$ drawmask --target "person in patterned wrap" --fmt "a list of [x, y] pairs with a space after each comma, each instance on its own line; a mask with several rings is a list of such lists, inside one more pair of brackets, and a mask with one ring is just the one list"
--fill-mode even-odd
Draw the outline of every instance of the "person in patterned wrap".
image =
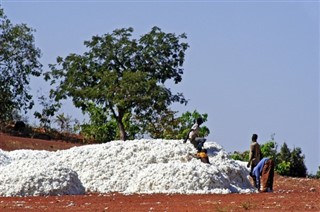
[[258, 190], [258, 191], [263, 192], [273, 191], [273, 187], [274, 169], [274, 161], [271, 159], [266, 157], [260, 160], [260, 161], [255, 167], [252, 172], [251, 176], [253, 179], [255, 186]]

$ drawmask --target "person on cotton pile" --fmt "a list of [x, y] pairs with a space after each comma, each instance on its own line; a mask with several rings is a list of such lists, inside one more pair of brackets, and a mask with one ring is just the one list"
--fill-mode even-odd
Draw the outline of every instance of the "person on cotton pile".
[[252, 177], [256, 188], [259, 190], [257, 191], [264, 192], [273, 191], [273, 187], [274, 169], [274, 162], [273, 160], [266, 157], [261, 160], [253, 170], [251, 177]]
[[250, 173], [250, 177], [251, 175], [253, 170], [257, 164], [258, 164], [262, 157], [262, 155], [259, 143], [257, 142], [258, 136], [257, 134], [253, 134], [252, 137], [252, 139], [250, 147], [249, 158], [249, 162], [247, 163], [247, 167], [248, 169], [251, 165]]
[[200, 125], [203, 123], [203, 119], [200, 117], [196, 119], [194, 124], [191, 128], [187, 135], [187, 136], [184, 141], [185, 144], [189, 138], [190, 141], [198, 151], [201, 151], [204, 144], [206, 140], [205, 138], [201, 138], [197, 137], [199, 136]]

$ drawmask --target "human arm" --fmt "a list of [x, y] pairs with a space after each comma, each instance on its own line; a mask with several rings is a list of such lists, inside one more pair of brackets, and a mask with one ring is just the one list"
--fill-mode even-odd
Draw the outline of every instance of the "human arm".
[[253, 145], [250, 145], [249, 158], [249, 160], [247, 164], [247, 168], [249, 168], [251, 164], [253, 157], [254, 153], [253, 155]]

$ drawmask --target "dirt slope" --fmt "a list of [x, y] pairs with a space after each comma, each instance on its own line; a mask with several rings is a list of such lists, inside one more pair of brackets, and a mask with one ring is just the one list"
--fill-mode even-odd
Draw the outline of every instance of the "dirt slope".
[[[320, 180], [303, 178], [291, 178], [283, 177], [276, 175], [274, 185], [274, 192], [270, 193], [241, 194], [215, 195], [183, 195], [179, 194], [175, 195], [158, 194], [146, 195], [124, 195], [116, 193], [60, 196], [32, 197], [0, 197], [0, 211], [172, 211], [176, 212], [183, 211], [320, 211]], [[37, 139], [14, 137], [0, 133], [0, 149], [8, 151], [19, 149], [30, 149], [54, 151], [60, 149], [66, 149], [80, 144], [69, 143], [60, 141], [49, 141]]]
[[74, 143], [61, 141], [51, 140], [33, 139], [29, 138], [13, 136], [11, 136], [7, 134], [0, 133], [0, 149], [7, 151], [10, 151], [20, 149], [44, 150], [52, 151], [71, 148], [71, 147], [81, 145]]

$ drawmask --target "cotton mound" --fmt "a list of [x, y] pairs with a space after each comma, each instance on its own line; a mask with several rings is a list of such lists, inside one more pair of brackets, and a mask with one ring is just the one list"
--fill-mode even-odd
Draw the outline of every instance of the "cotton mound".
[[78, 177], [77, 173], [68, 168], [60, 167], [53, 164], [48, 167], [48, 163], [45, 161], [39, 160], [41, 161], [26, 159], [28, 160], [15, 161], [4, 167], [0, 167], [0, 196], [27, 196], [50, 195], [78, 194], [85, 194], [85, 189], [82, 185]]
[[211, 142], [205, 143], [211, 164], [206, 164], [191, 156], [197, 152], [190, 143], [183, 144], [181, 140], [162, 140], [145, 139], [129, 141], [114, 141], [104, 144], [83, 146], [55, 152], [23, 150], [18, 150], [10, 152], [0, 151], [0, 196], [56, 195], [69, 194], [81, 194], [85, 192], [98, 192], [102, 193], [119, 192], [127, 194], [136, 193], [169, 193], [198, 194], [217, 193], [221, 194], [234, 193], [246, 193], [255, 191], [248, 179], [248, 171], [246, 167], [229, 158], [226, 152], [217, 143]]

